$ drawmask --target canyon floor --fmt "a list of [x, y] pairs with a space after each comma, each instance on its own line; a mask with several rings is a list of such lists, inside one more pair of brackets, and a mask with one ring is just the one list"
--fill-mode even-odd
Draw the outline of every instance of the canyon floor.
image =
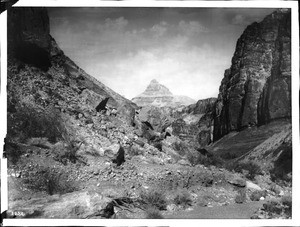
[[[251, 180], [247, 179], [247, 174], [235, 172], [219, 166], [199, 164], [193, 166], [187, 162], [169, 163], [160, 156], [160, 152], [150, 155], [125, 153], [125, 162], [119, 166], [113, 163], [108, 155], [86, 154], [82, 156], [82, 161], [73, 162], [68, 161], [64, 163], [58, 161], [53, 150], [57, 145], [53, 144], [52, 148], [39, 145], [18, 144], [18, 149], [22, 154], [19, 158], [16, 165], [10, 165], [8, 170], [9, 218], [105, 218], [104, 211], [109, 203], [114, 203], [114, 214], [108, 218], [169, 218], [207, 219], [228, 218], [232, 219], [267, 218], [291, 218], [291, 185], [283, 182], [273, 182], [267, 174], [258, 174]], [[226, 137], [224, 144], [228, 142]], [[46, 146], [51, 146], [48, 142]], [[274, 125], [270, 128], [274, 129]]]

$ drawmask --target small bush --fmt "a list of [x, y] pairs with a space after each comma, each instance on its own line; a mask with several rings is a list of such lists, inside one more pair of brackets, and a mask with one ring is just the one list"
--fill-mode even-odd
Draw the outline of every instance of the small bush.
[[238, 191], [238, 194], [235, 198], [235, 202], [238, 203], [242, 203], [246, 202], [246, 190], [244, 189], [242, 189]]
[[51, 142], [55, 142], [59, 139], [62, 139], [62, 135], [65, 130], [65, 126], [59, 112], [55, 109], [50, 107], [46, 109], [39, 109], [32, 107], [28, 105], [24, 105], [17, 108], [17, 112], [8, 116], [8, 123], [7, 121], [8, 127], [8, 137], [12, 138], [13, 137], [18, 137], [21, 142], [25, 142], [27, 139], [35, 137], [43, 137], [47, 138]]
[[201, 197], [197, 199], [197, 205], [201, 207], [205, 207], [209, 205], [208, 204], [207, 198], [203, 197]]
[[251, 161], [247, 161], [249, 162], [231, 163], [228, 165], [226, 165], [226, 167], [227, 169], [232, 171], [233, 170], [236, 172], [242, 173], [243, 171], [243, 170], [247, 172], [246, 176], [249, 180], [253, 180], [254, 179], [256, 175], [262, 174], [262, 172], [261, 167], [257, 164]]
[[264, 210], [270, 214], [275, 214], [280, 215], [282, 212], [282, 207], [279, 202], [275, 200], [270, 200], [272, 201], [268, 201], [265, 203], [263, 205]]
[[21, 156], [24, 152], [17, 144], [9, 142], [6, 139], [5, 141], [5, 149], [6, 153], [9, 163], [11, 163], [15, 165], [19, 160]]
[[79, 189], [78, 188], [76, 182], [68, 179], [67, 175], [62, 172], [62, 170], [57, 169], [50, 167], [43, 167], [34, 173], [36, 174], [30, 174], [29, 172], [29, 176], [25, 179], [25, 183], [27, 184], [30, 189], [37, 191], [45, 191], [50, 195], [57, 194], [62, 194], [75, 191]]
[[292, 207], [292, 197], [290, 196], [283, 196], [281, 199], [281, 203], [285, 206]]
[[214, 165], [212, 166], [222, 167], [223, 165], [223, 160], [219, 157], [215, 155], [211, 155], [210, 157], [199, 154], [196, 160], [193, 161], [194, 165], [201, 164], [207, 167], [211, 166]]
[[140, 195], [142, 200], [149, 206], [155, 208], [159, 210], [166, 210], [167, 204], [166, 197], [165, 199], [165, 194], [161, 191], [152, 190], [150, 191], [142, 191]]
[[257, 191], [259, 190], [252, 192], [251, 196], [250, 194], [250, 199], [253, 201], [259, 201], [261, 197], [266, 197], [266, 192], [264, 191]]
[[160, 212], [160, 211], [156, 209], [150, 208], [151, 209], [147, 209], [146, 212], [146, 219], [163, 219], [163, 217]]
[[270, 187], [270, 190], [278, 195], [279, 195], [281, 191], [281, 187], [278, 185], [274, 183], [272, 183]]
[[183, 156], [187, 154], [189, 149], [186, 143], [182, 141], [177, 141], [172, 144], [172, 148], [181, 156]]
[[281, 198], [281, 202], [284, 207], [284, 212], [289, 216], [293, 215], [292, 214], [292, 197], [290, 196], [284, 196]]
[[184, 207], [185, 208], [192, 205], [192, 200], [188, 191], [184, 190], [180, 191], [179, 191], [176, 195], [174, 199], [174, 203], [177, 205], [180, 205]]

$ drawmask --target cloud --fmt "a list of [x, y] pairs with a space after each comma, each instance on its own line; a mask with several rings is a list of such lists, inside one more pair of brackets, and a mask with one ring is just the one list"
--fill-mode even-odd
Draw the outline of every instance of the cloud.
[[125, 28], [128, 24], [128, 20], [124, 19], [124, 17], [120, 17], [116, 19], [113, 19], [115, 20], [109, 18], [105, 19], [105, 22], [104, 27], [107, 29], [117, 30], [121, 30]]
[[232, 18], [232, 24], [237, 25], [243, 25], [248, 24], [248, 21], [246, 21], [246, 17], [243, 15], [238, 14], [233, 17], [235, 18]]
[[188, 35], [193, 35], [198, 34], [202, 32], [207, 32], [207, 29], [203, 26], [197, 21], [189, 21], [187, 22], [183, 20], [181, 20], [178, 25], [179, 31], [184, 33]]
[[154, 33], [154, 37], [159, 37], [164, 35], [167, 31], [167, 24], [168, 26], [167, 22], [163, 21], [158, 24], [153, 25], [150, 29], [151, 32]]

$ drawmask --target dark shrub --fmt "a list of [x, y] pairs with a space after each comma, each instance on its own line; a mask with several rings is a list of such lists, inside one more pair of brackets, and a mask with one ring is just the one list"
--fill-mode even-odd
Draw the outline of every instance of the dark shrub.
[[194, 165], [200, 164], [205, 166], [208, 167], [212, 165], [214, 166], [221, 167], [223, 166], [223, 160], [218, 156], [214, 155], [206, 156], [199, 154], [198, 155], [190, 157], [188, 157], [188, 160]]
[[292, 197], [290, 196], [284, 196], [281, 198], [281, 202], [284, 207], [284, 212], [289, 216], [293, 215], [292, 214]]
[[67, 175], [62, 172], [64, 171], [51, 167], [41, 167], [34, 173], [36, 174], [30, 173], [29, 173], [28, 177], [24, 179], [24, 183], [26, 183], [29, 188], [36, 191], [45, 191], [50, 195], [57, 194], [62, 194], [75, 191], [79, 189], [75, 181], [69, 180]]
[[236, 163], [238, 162], [228, 164], [225, 166], [228, 170], [237, 172], [242, 173], [243, 171], [243, 170], [247, 172], [246, 177], [251, 180], [253, 180], [254, 179], [256, 175], [262, 174], [262, 172], [261, 167], [257, 164], [251, 161], [247, 161], [249, 162], [244, 162]]
[[161, 191], [152, 190], [150, 191], [142, 191], [140, 195], [142, 200], [149, 206], [155, 208], [159, 210], [166, 210], [167, 202], [165, 196], [165, 194]]
[[64, 146], [56, 147], [52, 150], [52, 151], [54, 155], [54, 160], [55, 160], [62, 163], [62, 164], [66, 165], [69, 160], [72, 163], [76, 163], [76, 161], [80, 161], [85, 164], [85, 160], [83, 160], [84, 158], [79, 156], [76, 154], [80, 147], [83, 142], [80, 142], [74, 139], [71, 139], [64, 136]]
[[17, 137], [23, 142], [29, 138], [36, 137], [46, 137], [51, 142], [55, 142], [60, 139], [62, 139], [62, 135], [65, 130], [65, 126], [60, 114], [56, 109], [50, 107], [45, 110], [35, 108], [28, 105], [24, 105], [18, 108], [17, 107], [17, 112], [8, 116], [8, 138]]
[[147, 209], [146, 212], [146, 219], [163, 219], [163, 217], [160, 213], [160, 211], [156, 209], [150, 208], [151, 209]]
[[5, 147], [4, 149], [6, 152], [7, 157], [9, 162], [15, 165], [19, 160], [21, 156], [24, 152], [17, 144], [10, 142], [5, 139]]
[[235, 202], [238, 203], [242, 203], [246, 202], [246, 190], [244, 189], [240, 189], [238, 192], [238, 194], [235, 198]]
[[261, 197], [266, 197], [266, 192], [264, 191], [257, 191], [259, 190], [252, 192], [251, 196], [250, 194], [250, 199], [253, 201], [259, 201]]
[[174, 203], [177, 205], [180, 205], [184, 207], [185, 208], [192, 205], [192, 200], [188, 191], [184, 190], [178, 192], [177, 193], [174, 199]]
[[268, 201], [265, 203], [263, 205], [264, 210], [270, 214], [278, 214], [278, 215], [282, 213], [282, 207], [278, 201], [272, 200], [270, 201]]
[[188, 149], [187, 145], [184, 142], [180, 141], [176, 141], [176, 142], [172, 144], [172, 148], [180, 155], [183, 156], [187, 153]]

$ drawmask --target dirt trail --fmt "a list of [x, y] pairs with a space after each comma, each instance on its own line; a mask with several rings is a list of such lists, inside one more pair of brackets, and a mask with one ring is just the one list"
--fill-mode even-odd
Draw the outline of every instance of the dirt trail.
[[243, 204], [231, 204], [226, 206], [208, 207], [197, 207], [196, 209], [192, 210], [183, 211], [169, 215], [167, 215], [163, 218], [170, 219], [250, 219], [254, 212], [259, 209], [262, 205], [264, 201], [260, 201], [258, 202], [251, 202]]

